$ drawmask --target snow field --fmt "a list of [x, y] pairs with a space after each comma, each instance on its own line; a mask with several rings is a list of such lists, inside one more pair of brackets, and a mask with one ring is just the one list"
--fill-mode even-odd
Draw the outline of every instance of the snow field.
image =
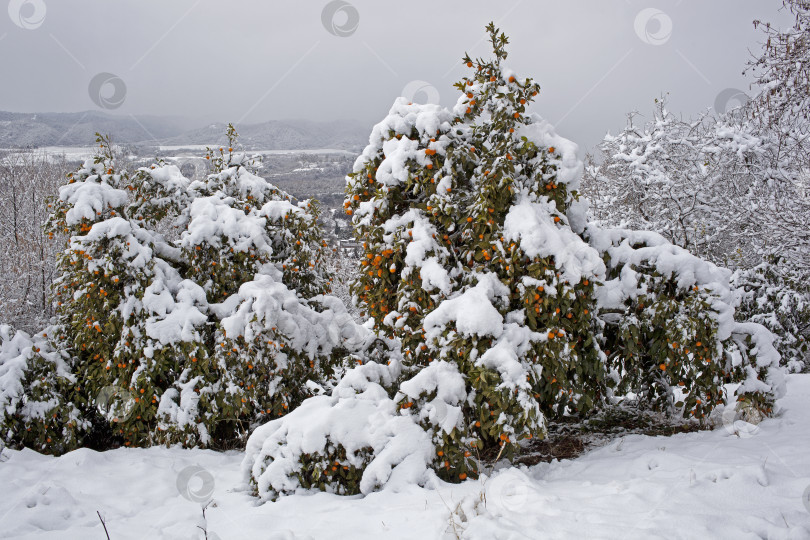
[[[429, 487], [403, 486], [355, 498], [320, 493], [296, 495], [259, 505], [246, 489], [241, 468], [244, 453], [173, 448], [123, 449], [100, 453], [84, 448], [54, 459], [31, 451], [3, 450], [0, 465], [0, 538], [79, 540], [105, 537], [96, 510], [104, 517], [112, 539], [204, 539], [202, 527], [207, 528], [209, 539], [245, 539], [296, 540], [346, 538], [506, 540], [550, 538], [666, 538], [775, 539], [798, 540], [810, 538], [810, 415], [810, 374], [787, 377], [787, 395], [778, 401], [779, 413], [756, 427], [742, 424], [670, 437], [626, 436], [578, 458], [526, 467], [502, 467], [480, 480], [469, 480], [457, 486], [436, 481]], [[210, 501], [203, 520], [201, 507]]]

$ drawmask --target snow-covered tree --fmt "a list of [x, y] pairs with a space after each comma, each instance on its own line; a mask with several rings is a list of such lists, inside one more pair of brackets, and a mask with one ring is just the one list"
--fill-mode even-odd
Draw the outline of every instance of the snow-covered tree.
[[188, 277], [204, 289], [211, 314], [211, 326], [204, 337], [208, 353], [206, 358], [198, 356], [161, 405], [166, 431], [182, 419], [191, 444], [230, 440], [232, 445], [242, 440], [256, 422], [284, 415], [312, 393], [304, 382], [324, 383], [332, 377], [343, 351], [331, 325], [350, 323], [350, 318], [335, 317], [332, 302], [319, 303], [317, 296], [327, 291], [329, 278], [322, 263], [325, 244], [317, 219], [316, 201], [293, 204], [291, 197], [255, 174], [255, 162], [238, 149], [237, 132], [229, 125], [227, 149], [209, 150], [206, 157], [211, 162], [212, 174], [188, 186], [188, 205], [180, 210], [185, 226], [177, 242], [188, 265]]
[[[406, 366], [416, 371], [438, 361], [462, 375], [466, 388], [447, 405], [463, 407], [455, 425], [445, 425], [425, 414], [422, 418], [436, 433], [438, 465], [444, 465], [445, 477], [459, 479], [478, 472], [472, 455], [493, 450], [509, 457], [520, 440], [544, 434], [544, 413], [562, 414], [567, 410], [588, 410], [602, 398], [598, 348], [593, 338], [594, 289], [596, 278], [605, 268], [597, 255], [570, 228], [583, 226], [582, 217], [575, 209], [580, 165], [573, 145], [555, 135], [548, 124], [526, 110], [540, 88], [530, 78], [520, 78], [505, 66], [507, 38], [491, 25], [488, 29], [495, 56], [492, 60], [463, 58], [473, 73], [456, 85], [462, 94], [453, 111], [397, 100], [388, 118], [374, 128], [371, 140], [349, 178], [347, 209], [353, 216], [358, 238], [363, 239], [364, 257], [355, 293], [380, 333], [402, 339]], [[440, 391], [434, 384], [418, 394], [405, 393], [400, 404], [420, 415]]]
[[793, 27], [778, 29], [756, 20], [754, 25], [763, 29], [764, 44], [761, 52], [748, 65], [758, 91], [744, 109], [747, 119], [751, 120], [755, 133], [763, 140], [764, 154], [756, 163], [761, 170], [759, 181], [753, 186], [752, 209], [770, 233], [769, 242], [760, 263], [738, 275], [747, 292], [741, 307], [752, 320], [763, 322], [779, 336], [778, 342], [784, 358], [796, 369], [803, 361], [805, 369], [810, 367], [810, 355], [805, 344], [810, 337], [810, 317], [806, 307], [810, 301], [810, 293], [806, 284], [810, 276], [810, 235], [806, 224], [810, 221], [810, 36], [810, 4], [805, 0], [784, 0], [783, 5], [794, 17]]
[[[2, 422], [11, 435], [32, 424], [31, 415], [19, 417], [20, 404], [41, 400], [46, 380], [57, 417], [67, 415], [78, 429], [54, 444], [54, 452], [79, 444], [91, 423], [93, 444], [139, 446], [161, 443], [223, 447], [238, 447], [256, 424], [287, 414], [306, 398], [331, 387], [346, 363], [355, 363], [350, 354], [363, 344], [360, 329], [338, 299], [322, 295], [330, 286], [323, 262], [325, 246], [314, 200], [295, 204], [292, 198], [254, 174], [253, 162], [237, 149], [236, 131], [229, 127], [229, 150], [208, 151], [213, 173], [196, 183], [184, 178], [177, 167], [160, 162], [131, 173], [117, 163], [115, 147], [100, 135], [98, 156], [86, 162], [59, 191], [48, 226], [49, 235], [67, 240], [57, 262], [60, 276], [56, 283], [57, 325], [49, 331], [49, 351], [58, 350], [62, 356], [9, 353], [2, 358], [3, 368], [13, 369], [18, 384], [9, 391], [8, 419]], [[36, 432], [26, 439], [9, 435], [9, 442], [16, 445], [47, 438], [52, 432], [34, 425]], [[25, 383], [26, 377], [46, 369], [54, 370], [38, 385]], [[5, 341], [20, 342], [9, 328]]]
[[[396, 100], [387, 118], [373, 128], [369, 143], [347, 179], [346, 209], [364, 249], [354, 289], [355, 300], [370, 318], [367, 325], [381, 336], [402, 342], [402, 359], [388, 355], [393, 367], [372, 363], [349, 371], [329, 397], [305, 401], [299, 410], [258, 430], [249, 441], [245, 467], [248, 479], [263, 500], [310, 486], [338, 493], [365, 493], [406, 477], [425, 484], [435, 475], [454, 482], [478, 475], [482, 459], [514, 456], [520, 444], [532, 437], [545, 435], [545, 423], [564, 415], [589, 415], [608, 401], [632, 392], [654, 408], [706, 421], [718, 404], [740, 399], [748, 408], [766, 412], [782, 389], [776, 352], [765, 327], [736, 324], [728, 273], [668, 242], [658, 234], [604, 229], [586, 223], [586, 202], [579, 197], [578, 186], [583, 167], [574, 144], [556, 135], [548, 123], [525, 110], [539, 89], [531, 79], [520, 79], [505, 66], [507, 38], [491, 24], [488, 28], [495, 55], [494, 60], [463, 58], [473, 74], [456, 85], [463, 93], [453, 110]], [[409, 432], [416, 423], [429, 437], [428, 461], [422, 436], [407, 445], [386, 427], [398, 422]], [[309, 425], [318, 417], [313, 438], [302, 444], [301, 425]], [[742, 382], [735, 396], [728, 396], [722, 388], [725, 382]], [[358, 411], [351, 428], [343, 416]], [[379, 431], [370, 427], [372, 417], [379, 420]]]
[[744, 265], [758, 258], [757, 243], [752, 239], [761, 232], [761, 227], [752, 227], [750, 207], [744, 201], [751, 191], [755, 171], [751, 163], [762, 151], [759, 140], [746, 124], [734, 124], [732, 114], [719, 121], [705, 112], [696, 120], [681, 120], [668, 111], [666, 98], [655, 99], [654, 117], [642, 125], [637, 123], [638, 113], [629, 114], [626, 128], [616, 136], [608, 135], [599, 147], [600, 156], [592, 158], [585, 172], [582, 189], [590, 197], [593, 217], [601, 224], [657, 232], [673, 243], [717, 264]]
[[808, 276], [810, 245], [806, 224], [810, 218], [810, 91], [810, 4], [805, 0], [784, 0], [784, 6], [796, 17], [793, 26], [782, 30], [755, 20], [755, 26], [763, 29], [763, 48], [749, 64], [747, 72], [753, 75], [754, 97], [737, 110], [701, 114], [695, 121], [675, 118], [666, 108], [666, 99], [658, 100], [653, 118], [644, 125], [637, 125], [633, 113], [627, 126], [618, 136], [607, 136], [593, 165], [587, 168], [584, 185], [586, 193], [593, 198], [595, 216], [611, 226], [626, 225], [659, 232], [671, 241], [719, 264], [751, 269], [767, 259], [780, 261], [780, 265]]
[[160, 236], [142, 226], [152, 220], [143, 216], [143, 207], [133, 200], [129, 172], [116, 169], [114, 151], [107, 138], [99, 136], [99, 156], [86, 162], [60, 190], [49, 224], [49, 231], [69, 238], [57, 264], [61, 274], [55, 283], [59, 332], [52, 338], [55, 346], [70, 356], [68, 364], [79, 385], [75, 403], [96, 423], [109, 424], [115, 437], [126, 445], [143, 445], [153, 441], [158, 402], [164, 390], [180, 374], [177, 365], [182, 355], [195, 356], [202, 345], [192, 327], [206, 322], [206, 316], [195, 309], [193, 314], [185, 311], [186, 336], [181, 337], [160, 332], [165, 321], [178, 318], [176, 294], [187, 288], [170, 259], [162, 257], [161, 252], [175, 258], [180, 251], [165, 244]]
[[[806, 224], [810, 221], [810, 182], [808, 100], [810, 50], [807, 37], [810, 26], [810, 7], [804, 0], [788, 0], [783, 3], [796, 18], [793, 27], [781, 31], [756, 21], [755, 25], [764, 28], [763, 50], [749, 65], [749, 72], [754, 73], [757, 91], [746, 105], [728, 112], [704, 113], [696, 120], [679, 120], [666, 110], [666, 100], [658, 100], [654, 117], [644, 125], [637, 125], [633, 113], [627, 126], [618, 136], [608, 136], [600, 147], [600, 153], [585, 170], [584, 191], [592, 200], [593, 215], [602, 225], [636, 228], [658, 232], [677, 245], [718, 264], [738, 270], [734, 281], [745, 294], [739, 317], [767, 324], [779, 336], [777, 342], [784, 363], [791, 362], [795, 369], [802, 360], [810, 365], [810, 356], [794, 345], [810, 339], [810, 321], [802, 308], [790, 315], [783, 302], [799, 306], [808, 304], [808, 255], [810, 247]], [[771, 304], [779, 297], [780, 306]]]
[[778, 29], [760, 21], [755, 21], [755, 27], [762, 27], [765, 41], [762, 52], [749, 63], [749, 72], [753, 74], [759, 91], [748, 104], [748, 112], [760, 127], [774, 133], [780, 142], [773, 156], [777, 164], [784, 159], [793, 162], [787, 164], [790, 169], [807, 171], [810, 166], [807, 150], [810, 145], [810, 60], [810, 4], [805, 0], [783, 0], [783, 4], [794, 17], [794, 26], [784, 29]]

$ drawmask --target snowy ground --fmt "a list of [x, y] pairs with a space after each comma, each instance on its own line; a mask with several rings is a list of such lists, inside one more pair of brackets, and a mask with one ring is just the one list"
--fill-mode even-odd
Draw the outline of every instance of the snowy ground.
[[[55, 459], [29, 451], [3, 451], [0, 466], [0, 538], [106, 539], [96, 511], [105, 518], [111, 539], [204, 538], [200, 525], [207, 527], [209, 539], [434, 539], [647, 538], [810, 539], [810, 383], [810, 375], [792, 375], [778, 417], [764, 421], [755, 431], [736, 434], [727, 429], [665, 437], [628, 436], [576, 459], [520, 469], [508, 468], [495, 472], [488, 480], [394, 493], [377, 493], [362, 499], [321, 494], [291, 497], [260, 506], [239, 487], [241, 454], [159, 448], [119, 450], [99, 453], [83, 449]], [[203, 522], [199, 499], [214, 497]]]

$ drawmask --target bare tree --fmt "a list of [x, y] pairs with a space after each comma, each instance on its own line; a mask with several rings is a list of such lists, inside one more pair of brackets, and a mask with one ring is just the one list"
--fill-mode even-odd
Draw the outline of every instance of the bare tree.
[[775, 224], [772, 246], [793, 270], [798, 270], [807, 278], [810, 274], [810, 231], [807, 226], [810, 221], [810, 0], [783, 0], [784, 7], [794, 16], [794, 25], [785, 29], [776, 29], [766, 22], [754, 21], [755, 27], [762, 28], [764, 40], [762, 51], [749, 62], [748, 70], [754, 77], [758, 91], [746, 107], [747, 116], [755, 128], [755, 134], [762, 139], [766, 152], [758, 164], [762, 181], [755, 184], [758, 215], [763, 222]]
[[705, 112], [694, 120], [684, 120], [676, 117], [667, 110], [665, 98], [657, 99], [653, 117], [645, 123], [638, 122], [638, 113], [628, 114], [628, 125], [619, 135], [606, 137], [600, 147], [599, 163], [591, 156], [583, 181], [583, 191], [591, 198], [593, 216], [604, 225], [656, 231], [674, 243], [702, 257], [723, 265], [744, 266], [759, 262], [752, 236], [756, 231], [750, 225], [749, 205], [745, 201], [750, 197], [755, 177], [754, 160], [761, 151], [758, 139], [751, 135], [746, 124], [732, 125], [730, 116], [719, 121]]
[[50, 200], [55, 195], [68, 169], [64, 156], [56, 156], [28, 151], [9, 153], [0, 159], [0, 321], [29, 332], [37, 331], [46, 320], [53, 315], [53, 307], [50, 300], [50, 287], [54, 277], [56, 252], [59, 248], [59, 238], [48, 238], [43, 229], [48, 217]]

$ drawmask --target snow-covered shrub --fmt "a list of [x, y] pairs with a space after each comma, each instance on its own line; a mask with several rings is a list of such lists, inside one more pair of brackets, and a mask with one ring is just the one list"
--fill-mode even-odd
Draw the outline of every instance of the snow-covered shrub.
[[[355, 297], [375, 323], [376, 331], [402, 339], [407, 369], [417, 370], [439, 361], [454, 365], [464, 385], [463, 394], [452, 398], [463, 409], [452, 434], [439, 449], [445, 477], [456, 480], [477, 473], [470, 455], [493, 451], [509, 457], [520, 440], [544, 434], [544, 413], [589, 409], [600, 399], [602, 382], [598, 347], [593, 337], [594, 285], [605, 267], [598, 255], [573, 230], [585, 225], [576, 190], [582, 166], [573, 144], [555, 134], [549, 124], [525, 110], [540, 88], [530, 78], [519, 78], [504, 66], [506, 38], [491, 25], [488, 29], [495, 54], [493, 61], [463, 59], [473, 72], [456, 85], [462, 93], [453, 110], [396, 100], [387, 118], [373, 129], [369, 143], [348, 179], [346, 210], [353, 218], [357, 237], [364, 241], [361, 274], [354, 286]], [[432, 416], [418, 409], [433, 402], [435, 388], [402, 398], [400, 403], [429, 424]]]
[[783, 377], [778, 367], [779, 357], [765, 328], [755, 324], [741, 324], [734, 321], [736, 298], [729, 286], [731, 272], [707, 262], [672, 244], [656, 233], [600, 228], [590, 225], [584, 234], [608, 263], [608, 275], [598, 289], [601, 319], [606, 323], [601, 338], [607, 359], [607, 368], [613, 371], [611, 384], [615, 393], [623, 395], [633, 393], [656, 409], [669, 413], [678, 412], [705, 422], [714, 407], [729, 402], [722, 385], [731, 382], [742, 382], [734, 398], [754, 405], [763, 412], [769, 412], [774, 399], [783, 393]]
[[[488, 27], [496, 56], [492, 62], [463, 58], [474, 74], [456, 85], [464, 93], [453, 110], [398, 100], [385, 120], [374, 128], [369, 143], [348, 179], [346, 209], [364, 246], [360, 275], [354, 286], [355, 299], [372, 319], [377, 332], [403, 340], [406, 373], [421, 384], [402, 382], [398, 398], [403, 414], [412, 415], [431, 434], [438, 451], [432, 465], [446, 480], [459, 480], [475, 472], [474, 454], [510, 456], [518, 440], [543, 433], [544, 417], [593, 411], [608, 393], [634, 391], [670, 413], [676, 407], [700, 419], [726, 398], [720, 389], [724, 382], [744, 381], [737, 395], [766, 411], [781, 389], [773, 355], [761, 327], [734, 324], [734, 297], [729, 293], [728, 274], [654, 235], [630, 241], [592, 227], [585, 233], [587, 204], [578, 194], [582, 167], [574, 144], [555, 135], [548, 123], [524, 110], [539, 88], [530, 79], [520, 80], [504, 66], [506, 38]], [[609, 360], [599, 344], [613, 349]], [[668, 267], [675, 258], [685, 266]]]
[[249, 281], [263, 263], [271, 262], [282, 271], [284, 284], [304, 298], [310, 298], [330, 291], [329, 280], [324, 264], [326, 245], [323, 232], [318, 222], [318, 203], [308, 200], [293, 205], [292, 197], [255, 174], [257, 163], [242, 152], [237, 151], [237, 133], [231, 124], [227, 133], [230, 146], [217, 151], [209, 149], [206, 158], [212, 165], [213, 174], [208, 175], [205, 180], [192, 183], [188, 188], [193, 195], [187, 218], [189, 222], [181, 244], [192, 264], [192, 271], [198, 282], [205, 283], [211, 302], [218, 302], [236, 291], [241, 283]]
[[435, 453], [430, 437], [410, 416], [399, 414], [398, 404], [390, 397], [401, 372], [401, 362], [395, 351], [390, 351], [384, 363], [372, 361], [349, 370], [330, 394], [310, 398], [291, 414], [258, 427], [248, 440], [243, 467], [245, 478], [254, 494], [264, 501], [283, 495], [314, 489], [339, 494], [366, 494], [382, 488], [394, 489], [427, 482], [431, 477], [430, 465]]
[[[363, 354], [363, 334], [339, 300], [323, 295], [330, 287], [321, 251], [325, 248], [314, 202], [293, 203], [292, 198], [253, 173], [255, 163], [237, 150], [236, 131], [228, 130], [230, 148], [207, 152], [213, 171], [204, 181], [190, 182], [177, 167], [160, 162], [132, 173], [117, 168], [115, 151], [107, 138], [98, 136], [99, 155], [85, 163], [60, 190], [48, 227], [53, 237], [67, 239], [57, 264], [61, 274], [54, 290], [60, 332], [49, 337], [54, 348], [64, 352], [65, 372], [76, 378], [70, 394], [61, 393], [62, 402], [73, 404], [105, 439], [90, 443], [135, 446], [163, 443], [197, 446], [231, 447], [242, 444], [253, 427], [292, 410], [318, 388], [333, 387], [344, 365], [356, 362], [352, 355]], [[25, 369], [38, 369], [34, 357]]]
[[[349, 495], [398, 485], [402, 479], [422, 483], [433, 474], [452, 482], [476, 476], [481, 460], [512, 456], [521, 440], [544, 435], [546, 417], [591, 413], [609, 397], [632, 392], [668, 413], [677, 410], [702, 418], [727, 399], [720, 386], [737, 381], [736, 398], [752, 410], [766, 412], [784, 389], [771, 335], [762, 325], [734, 322], [735, 298], [728, 285], [730, 274], [651, 233], [601, 229], [586, 222], [587, 203], [576, 193], [583, 167], [574, 144], [558, 136], [539, 116], [526, 114], [525, 107], [538, 90], [530, 79], [520, 80], [504, 67], [506, 37], [488, 26], [496, 57], [491, 63], [463, 58], [474, 74], [457, 85], [464, 94], [453, 110], [397, 99], [387, 118], [373, 129], [369, 143], [348, 178], [345, 207], [364, 246], [358, 277], [353, 285], [354, 299], [370, 318], [366, 326], [381, 337], [402, 342], [402, 365], [375, 361], [349, 371], [330, 394], [307, 399], [295, 412], [257, 429], [248, 444], [244, 465], [245, 478], [262, 501], [312, 488]], [[600, 345], [613, 348], [609, 358]]]
[[60, 335], [52, 337], [55, 346], [69, 354], [69, 363], [81, 389], [77, 403], [90, 416], [103, 395], [113, 389], [117, 395], [127, 396], [126, 414], [114, 413], [95, 418], [112, 426], [115, 435], [126, 445], [145, 445], [155, 440], [154, 428], [160, 395], [182, 372], [181, 365], [189, 358], [204, 356], [203, 341], [197, 328], [207, 321], [204, 293], [189, 282], [185, 282], [172, 264], [180, 251], [164, 243], [161, 236], [143, 226], [155, 221], [144, 218], [142, 205], [131, 206], [129, 173], [115, 171], [112, 150], [107, 139], [99, 138], [101, 150], [98, 157], [87, 161], [60, 190], [49, 224], [51, 230], [64, 233], [68, 237], [66, 249], [59, 256], [58, 264], [61, 274], [55, 284]]
[[66, 397], [80, 391], [78, 384], [62, 354], [51, 346], [50, 334], [60, 331], [55, 327], [49, 327], [45, 332], [32, 336], [20, 331], [15, 332], [9, 325], [0, 325], [0, 440], [12, 447], [29, 447], [44, 453], [60, 454], [73, 449], [80, 443], [82, 430], [87, 428], [87, 423], [78, 409]]
[[185, 433], [185, 444], [209, 444], [213, 441], [242, 442], [254, 425], [282, 415], [298, 406], [312, 392], [303, 382], [327, 383], [352, 346], [357, 327], [340, 302], [317, 296], [328, 290], [328, 279], [322, 264], [323, 240], [314, 203], [293, 204], [289, 196], [253, 173], [254, 162], [236, 150], [236, 133], [230, 125], [228, 133], [230, 147], [207, 153], [214, 170], [206, 179], [188, 185], [189, 205], [181, 210], [185, 227], [177, 243], [190, 264], [188, 276], [203, 288], [214, 323], [206, 335], [207, 357], [199, 356], [161, 401], [161, 428], [165, 434]]
[[758, 323], [768, 328], [776, 337], [775, 344], [782, 358], [782, 364], [792, 371], [799, 371], [810, 368], [810, 347], [807, 342], [810, 338], [810, 290], [797, 274], [779, 264], [778, 261], [771, 260], [748, 270], [739, 270], [733, 274], [733, 284], [742, 297], [738, 310], [742, 319]]

